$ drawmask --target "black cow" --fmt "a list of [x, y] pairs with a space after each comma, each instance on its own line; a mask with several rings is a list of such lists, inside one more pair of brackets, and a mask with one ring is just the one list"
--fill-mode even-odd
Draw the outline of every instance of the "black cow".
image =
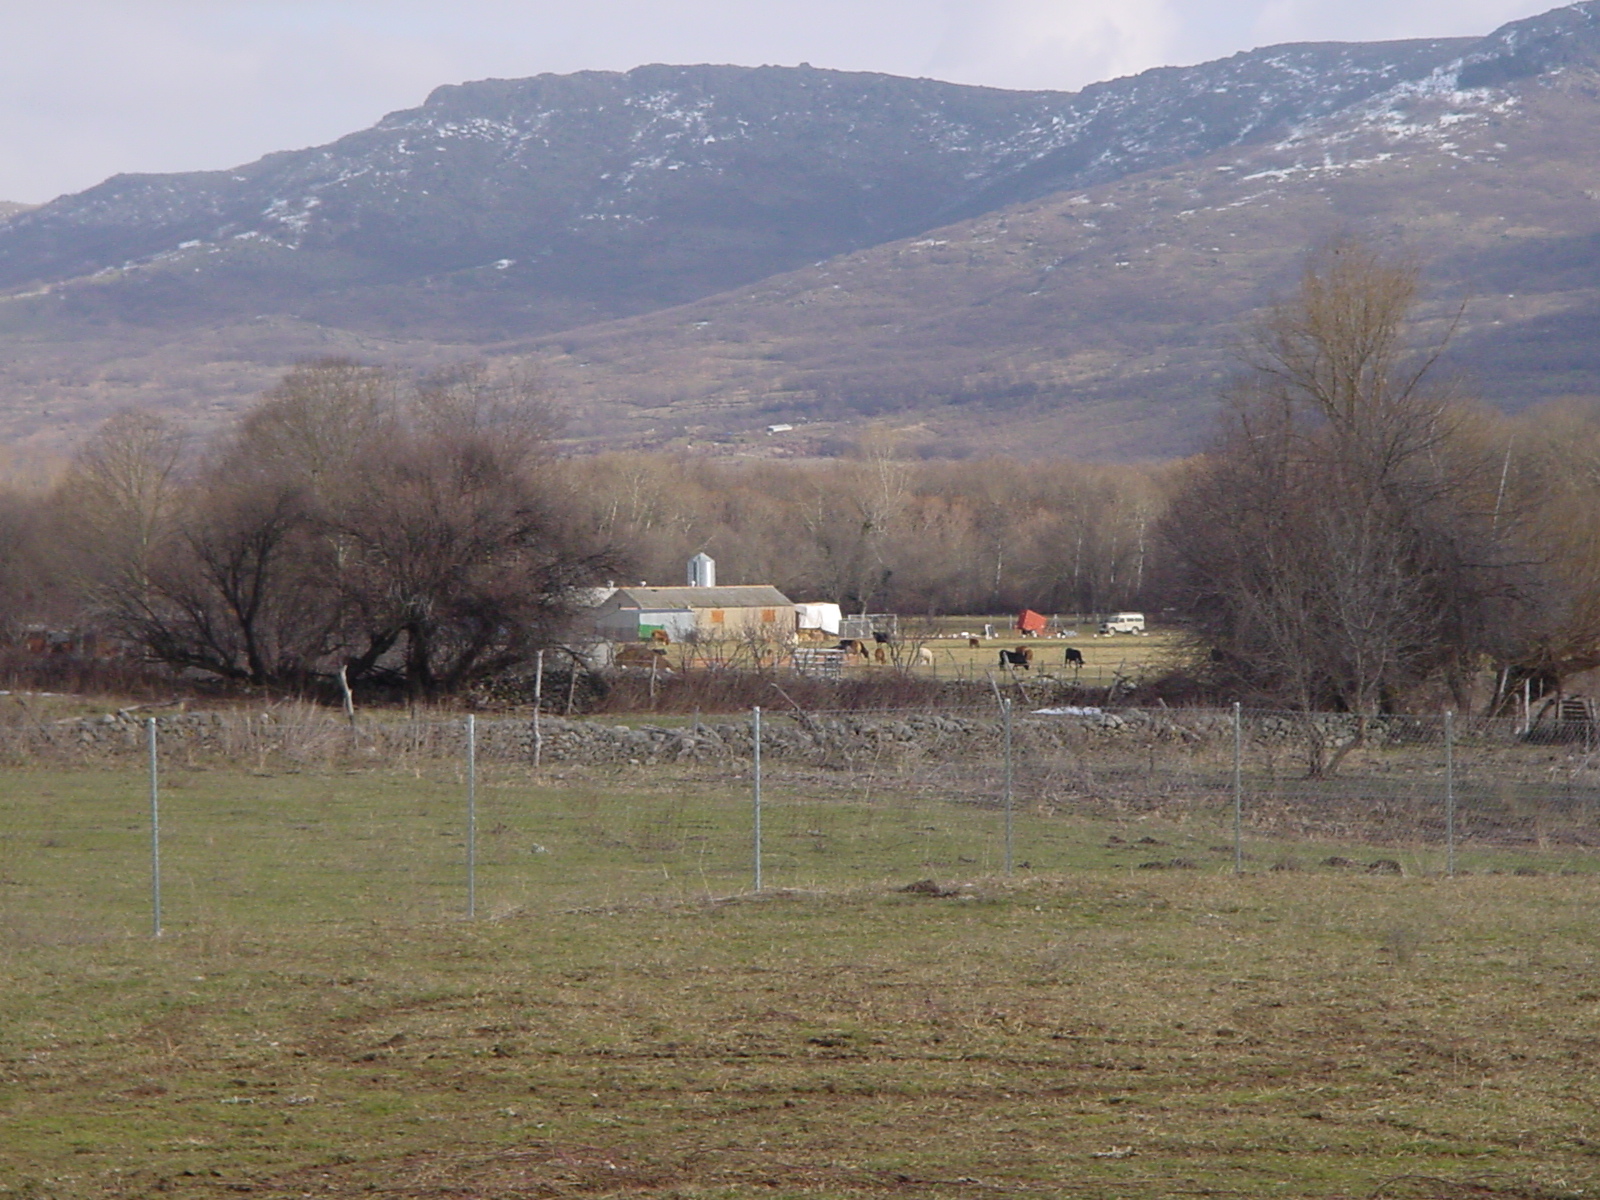
[[1019, 647], [1015, 650], [1000, 650], [999, 666], [1026, 669], [1031, 669], [1032, 649], [1027, 647]]
[[1071, 665], [1080, 669], [1084, 666], [1084, 659], [1080, 650], [1070, 646], [1065, 648], [1064, 665]]

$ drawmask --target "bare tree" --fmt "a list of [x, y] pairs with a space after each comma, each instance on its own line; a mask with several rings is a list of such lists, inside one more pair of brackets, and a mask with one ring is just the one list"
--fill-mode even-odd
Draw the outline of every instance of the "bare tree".
[[[328, 534], [346, 548], [338, 575], [351, 678], [392, 677], [416, 697], [432, 696], [517, 664], [559, 633], [571, 612], [574, 590], [613, 568], [611, 551], [587, 535], [549, 442], [553, 421], [549, 407], [526, 380], [493, 381], [478, 371], [427, 382], [381, 439], [355, 460], [321, 519]], [[402, 655], [398, 663], [385, 663], [392, 650]]]
[[82, 553], [81, 564], [89, 588], [108, 587], [137, 591], [147, 588], [150, 568], [165, 539], [172, 535], [181, 492], [179, 471], [184, 451], [184, 439], [179, 431], [157, 415], [129, 410], [110, 417], [92, 436], [72, 462], [58, 489], [70, 536]]
[[[160, 479], [160, 540], [143, 537], [138, 579], [125, 570], [103, 588], [104, 606], [119, 630], [159, 661], [257, 685], [299, 683], [327, 668], [338, 614], [337, 546], [322, 536], [320, 514], [357, 453], [378, 441], [393, 408], [395, 388], [385, 373], [338, 359], [295, 368], [213, 448], [200, 469], [182, 483], [155, 470], [166, 465], [159, 428], [142, 415], [121, 418], [85, 449], [71, 480], [78, 502], [114, 514], [139, 507], [132, 499], [109, 505], [104, 496], [143, 497]], [[111, 520], [113, 531], [135, 524], [124, 515]]]
[[[1338, 707], [1366, 719], [1429, 679], [1457, 687], [1483, 649], [1497, 603], [1515, 598], [1509, 557], [1482, 501], [1484, 467], [1460, 436], [1463, 405], [1431, 380], [1444, 343], [1411, 353], [1406, 343], [1419, 278], [1413, 264], [1388, 262], [1369, 246], [1341, 241], [1311, 260], [1295, 297], [1274, 309], [1250, 342], [1246, 374], [1232, 392], [1218, 446], [1175, 498], [1165, 528], [1184, 602], [1213, 664], [1237, 682], [1309, 710]], [[1338, 765], [1316, 753], [1313, 773]]]
[[1535, 409], [1510, 424], [1487, 431], [1501, 462], [1494, 507], [1495, 527], [1511, 532], [1526, 545], [1528, 559], [1537, 565], [1537, 586], [1497, 659], [1503, 664], [1495, 700], [1504, 705], [1529, 682], [1534, 695], [1563, 691], [1569, 676], [1600, 667], [1600, 408], [1592, 402], [1568, 401]]
[[327, 495], [354, 459], [392, 426], [401, 388], [391, 372], [336, 357], [296, 366], [247, 413], [223, 453], [231, 472], [245, 472], [256, 477], [293, 481], [317, 500]]
[[574, 591], [610, 566], [610, 556], [587, 536], [552, 449], [550, 409], [526, 381], [468, 369], [407, 388], [372, 368], [332, 361], [296, 369], [247, 416], [192, 480], [179, 487], [159, 427], [126, 418], [90, 446], [79, 462], [78, 504], [91, 506], [131, 567], [108, 574], [102, 589], [108, 613], [156, 659], [253, 684], [292, 684], [314, 678], [389, 681], [420, 697], [436, 695], [517, 663], [557, 635], [571, 608]]
[[238, 481], [215, 475], [191, 485], [179, 532], [153, 564], [145, 590], [123, 592], [115, 598], [120, 627], [158, 660], [254, 685], [302, 683], [317, 674], [333, 648], [334, 616], [326, 581], [317, 570], [313, 526], [302, 495], [291, 487], [249, 480]]
[[49, 526], [47, 505], [41, 495], [8, 488], [0, 491], [0, 645], [14, 640], [29, 621], [70, 619], [72, 604], [69, 590], [62, 586], [58, 552]]

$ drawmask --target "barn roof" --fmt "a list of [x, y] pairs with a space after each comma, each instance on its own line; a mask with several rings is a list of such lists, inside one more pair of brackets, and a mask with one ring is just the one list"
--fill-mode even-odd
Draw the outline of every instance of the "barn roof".
[[792, 607], [792, 602], [771, 584], [721, 587], [622, 587], [612, 598], [617, 608], [678, 609]]

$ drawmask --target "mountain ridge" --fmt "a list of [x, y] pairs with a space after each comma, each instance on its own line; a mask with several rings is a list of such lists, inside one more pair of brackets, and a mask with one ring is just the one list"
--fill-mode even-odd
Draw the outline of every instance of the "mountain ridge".
[[[659, 239], [630, 236], [686, 201], [703, 211], [731, 205], [726, 223], [748, 233], [765, 214], [788, 223], [805, 216], [773, 190], [805, 188], [795, 177], [854, 171], [840, 186], [847, 196], [801, 196], [815, 208], [833, 202], [833, 225], [740, 269], [712, 270], [701, 294], [844, 251], [906, 235], [1044, 192], [1101, 180], [1190, 155], [1196, 146], [1245, 140], [1294, 116], [1372, 92], [1397, 75], [1415, 76], [1457, 43], [1448, 39], [1355, 46], [1313, 44], [1273, 47], [1190, 68], [1160, 68], [1072, 93], [1023, 92], [810, 68], [654, 67], [441, 86], [424, 103], [322, 147], [280, 152], [231, 170], [164, 176], [123, 175], [0, 226], [0, 288], [44, 286], [81, 276], [152, 267], [190, 250], [189, 260], [220, 253], [240, 259], [274, 249], [338, 254], [367, 283], [492, 267], [504, 271], [562, 254], [573, 241], [592, 259], [615, 249], [660, 251]], [[446, 217], [437, 189], [466, 202], [468, 235]], [[696, 170], [713, 185], [683, 198], [670, 173]], [[886, 129], [898, 158], [923, 157], [895, 173], [868, 117]], [[806, 141], [814, 151], [790, 172], [774, 171], [774, 160]], [[465, 166], [439, 171], [428, 154], [475, 152]], [[767, 142], [739, 161], [757, 119]], [[693, 297], [658, 287], [654, 304]], [[743, 171], [731, 189], [713, 183], [735, 167]], [[677, 233], [710, 223], [678, 215]], [[1343, 90], [1327, 91], [1329, 72], [1344, 81]], [[1319, 57], [1334, 61], [1319, 72], [1309, 67]], [[1145, 115], [1129, 128], [1130, 108]]]
[[[1270, 46], [1197, 66], [1159, 68], [1071, 93], [1017, 92], [812, 68], [669, 66], [445, 85], [411, 108], [322, 147], [280, 152], [229, 171], [122, 177], [0, 221], [0, 334], [11, 352], [0, 372], [8, 397], [0, 425], [11, 438], [63, 445], [83, 423], [129, 401], [215, 422], [290, 362], [334, 351], [419, 367], [477, 354], [532, 353], [589, 424], [635, 443], [646, 426], [625, 413], [682, 409], [671, 443], [714, 411], [743, 424], [821, 404], [847, 422], [870, 412], [914, 410], [921, 379], [1010, 358], [1013, 381], [931, 394], [933, 407], [986, 403], [1004, 423], [1020, 395], [1093, 413], [1142, 383], [1110, 363], [1096, 375], [1085, 348], [1070, 371], [1020, 334], [1049, 328], [1025, 303], [1050, 291], [995, 275], [987, 299], [969, 294], [961, 264], [946, 262], [898, 299], [899, 323], [940, 328], [941, 336], [909, 358], [860, 331], [825, 329], [840, 362], [822, 373], [777, 358], [726, 394], [680, 343], [651, 365], [661, 326], [700, 306], [759, 305], [752, 297], [832, 264], [887, 262], [908, 243], [1029, 209], [1070, 194], [1160, 182], [1161, 173], [1220, 169], [1228, 153], [1316, 186], [1316, 168], [1295, 158], [1375, 136], [1385, 111], [1457, 93], [1506, 98], [1594, 70], [1597, 6], [1591, 0], [1473, 38]], [[1211, 338], [1261, 300], [1313, 229], [1299, 229], [1296, 245], [1257, 251], [1252, 283], [1168, 332], [1178, 340]], [[1066, 254], [1013, 246], [1095, 293], [1111, 314], [1129, 299], [1095, 281], [1100, 270], [1140, 272], [1101, 264], [1094, 250], [1064, 243]], [[1176, 383], [1145, 404], [1171, 409], [1161, 447], [1180, 447], [1205, 404], [1176, 402]], [[1118, 333], [1080, 305], [1081, 329], [1051, 334], [1115, 346]], [[605, 379], [583, 377], [586, 348], [606, 344], [617, 367]], [[1449, 132], [1373, 155], [1445, 155]], [[1381, 205], [1340, 184], [1346, 224]], [[904, 369], [906, 402], [883, 403], [885, 372]], [[1143, 305], [1195, 289], [1183, 280], [1166, 289], [1140, 283]], [[1215, 369], [1182, 356], [1196, 386], [1214, 386]], [[974, 358], [960, 343], [980, 332], [990, 345]], [[1589, 227], [1569, 216], [1564, 236], [1583, 242]], [[1560, 306], [1516, 320], [1562, 321]], [[766, 336], [751, 317], [739, 333], [747, 342]], [[1122, 254], [1143, 253], [1130, 226]], [[1587, 387], [1595, 367], [1581, 364], [1573, 379]], [[1385, 158], [1360, 169], [1387, 180]], [[1014, 314], [999, 324], [983, 320], [983, 309]], [[943, 291], [961, 299], [938, 313]], [[658, 376], [655, 391], [628, 382]]]
[[[994, 213], [928, 237], [875, 248], [683, 308], [543, 339], [538, 348], [557, 388], [587, 404], [594, 420], [630, 430], [639, 446], [681, 445], [738, 413], [749, 431], [768, 421], [814, 423], [788, 439], [832, 437], [840, 393], [876, 400], [875, 415], [905, 424], [908, 439], [934, 453], [997, 452], [1012, 446], [1077, 447], [1112, 458], [1178, 454], [1195, 450], [1228, 369], [1239, 321], [1291, 287], [1306, 246], [1351, 230], [1428, 262], [1433, 330], [1462, 299], [1469, 301], [1449, 360], [1507, 409], [1564, 394], [1595, 394], [1600, 376], [1600, 219], [1600, 140], [1600, 73], [1570, 63], [1523, 92], [1458, 87], [1457, 72], [1494, 60], [1506, 47], [1491, 44], [1436, 73], [1289, 132], [1279, 141]], [[694, 372], [698, 404], [666, 406], [652, 380]], [[914, 304], [935, 273], [946, 296]], [[936, 273], [913, 260], [943, 257]], [[915, 312], [921, 331], [893, 317]], [[876, 363], [871, 373], [836, 361]]]

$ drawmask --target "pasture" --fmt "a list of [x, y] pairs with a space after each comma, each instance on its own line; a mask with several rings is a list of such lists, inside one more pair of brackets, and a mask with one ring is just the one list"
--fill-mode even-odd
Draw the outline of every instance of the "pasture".
[[[479, 794], [478, 916], [465, 916], [461, 778], [445, 763], [406, 769], [310, 770], [174, 767], [163, 804], [166, 933], [151, 938], [141, 778], [131, 768], [8, 768], [0, 780], [0, 1197], [60, 1200], [106, 1197], [912, 1197], [1582, 1197], [1600, 1186], [1600, 875], [1514, 872], [1522, 857], [1484, 846], [1461, 878], [1352, 872], [1255, 871], [1236, 878], [1206, 830], [1152, 816], [1021, 813], [1018, 847], [1045, 847], [1050, 869], [1002, 873], [995, 811], [880, 791], [831, 797], [798, 774], [774, 788], [765, 891], [749, 891], [749, 797], [740, 785], [667, 770], [484, 771]], [[1145, 872], [1124, 849], [1141, 836], [1197, 861], [1197, 870]], [[1253, 865], [1317, 849], [1253, 839]]]
[[[966, 639], [946, 635], [918, 642], [931, 650], [934, 660], [931, 671], [924, 665], [918, 671], [944, 678], [983, 678], [986, 672], [1000, 673], [1000, 650], [1030, 649], [1033, 653], [1029, 670], [1020, 674], [1026, 677], [1048, 676], [1093, 687], [1104, 687], [1119, 679], [1132, 682], [1155, 676], [1171, 665], [1177, 645], [1173, 634], [1157, 630], [1147, 635], [1092, 636], [1085, 625], [1081, 636], [1069, 638], [1046, 637], [1022, 638], [1013, 630], [1003, 631], [997, 626], [995, 639], [979, 638], [979, 645], [973, 648]], [[1080, 668], [1066, 662], [1066, 650], [1077, 650], [1084, 662]]]
[[[1024, 637], [1011, 627], [1012, 617], [962, 617], [902, 621], [899, 642], [886, 646], [867, 645], [867, 657], [849, 656], [844, 664], [847, 677], [860, 677], [895, 668], [918, 677], [981, 681], [988, 677], [1056, 680], [1104, 688], [1114, 683], [1133, 684], [1155, 678], [1177, 664], [1181, 638], [1174, 630], [1154, 629], [1147, 634], [1095, 636], [1092, 622], [1079, 623], [1075, 637]], [[740, 660], [742, 647], [733, 644], [712, 648], [677, 645], [669, 647], [665, 662], [676, 670], [721, 659]], [[1033, 657], [1028, 669], [1013, 672], [1001, 664], [1001, 651], [1029, 649]], [[829, 649], [838, 644], [836, 639], [824, 637], [800, 644]], [[1068, 650], [1076, 651], [1082, 661], [1078, 665], [1068, 661]], [[986, 624], [994, 630], [993, 638], [982, 636]]]

